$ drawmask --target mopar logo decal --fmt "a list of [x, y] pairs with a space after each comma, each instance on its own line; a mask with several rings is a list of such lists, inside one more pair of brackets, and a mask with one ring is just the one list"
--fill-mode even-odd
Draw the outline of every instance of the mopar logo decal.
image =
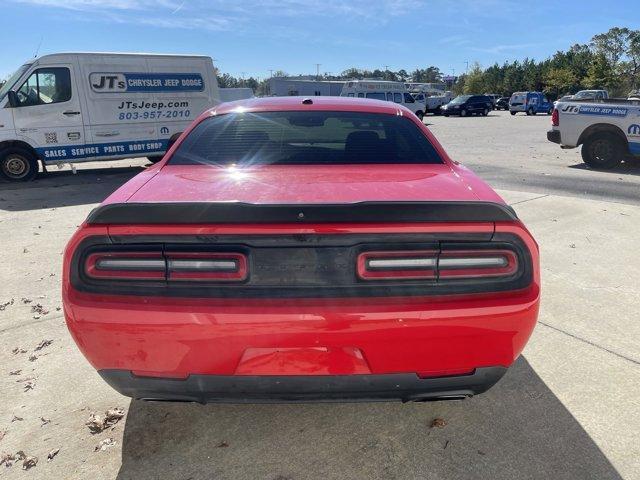
[[204, 81], [202, 77], [199, 73], [91, 73], [89, 79], [92, 90], [99, 93], [128, 92], [169, 92], [204, 91]]
[[566, 105], [562, 107], [561, 110], [563, 113], [572, 114], [576, 114], [578, 113], [580, 109], [579, 106], [575, 105]]
[[630, 136], [640, 136], [640, 125], [636, 124], [631, 124], [628, 128], [628, 130], [627, 131]]

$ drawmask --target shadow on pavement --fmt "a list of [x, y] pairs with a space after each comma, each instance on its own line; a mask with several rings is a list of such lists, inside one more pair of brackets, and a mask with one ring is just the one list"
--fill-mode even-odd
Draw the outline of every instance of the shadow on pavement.
[[626, 160], [615, 168], [607, 170], [601, 169], [595, 170], [582, 163], [571, 165], [568, 167], [570, 168], [579, 170], [594, 171], [611, 174], [619, 174], [640, 176], [640, 161], [634, 158]]
[[97, 203], [102, 201], [123, 184], [136, 175], [144, 170], [144, 166], [130, 166], [90, 169], [79, 169], [75, 175], [70, 170], [56, 171], [52, 169], [46, 174], [40, 174], [37, 179], [32, 182], [20, 183], [0, 182], [0, 210], [13, 211], [22, 211]]
[[[167, 478], [198, 479], [295, 479], [316, 478], [399, 479], [426, 478], [469, 479], [617, 479], [621, 477], [586, 432], [537, 375], [524, 358], [520, 358], [498, 385], [484, 395], [462, 401], [418, 404], [383, 403], [276, 405], [207, 405], [131, 402], [124, 433], [123, 458], [118, 480]], [[449, 423], [443, 428], [429, 428], [435, 417], [441, 417]]]

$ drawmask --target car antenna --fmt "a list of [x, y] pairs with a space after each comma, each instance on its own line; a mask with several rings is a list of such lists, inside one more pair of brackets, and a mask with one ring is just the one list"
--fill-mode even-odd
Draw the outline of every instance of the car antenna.
[[38, 54], [43, 41], [43, 34], [40, 39], [39, 43], [36, 49], [34, 56], [34, 58], [36, 58]]

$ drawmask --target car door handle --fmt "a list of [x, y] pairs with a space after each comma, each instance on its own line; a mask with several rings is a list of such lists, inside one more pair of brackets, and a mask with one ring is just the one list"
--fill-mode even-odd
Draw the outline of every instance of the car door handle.
[[119, 135], [121, 133], [119, 132], [98, 132], [94, 135], [97, 137], [114, 137]]
[[79, 115], [82, 113], [78, 111], [66, 111], [62, 113], [67, 116]]

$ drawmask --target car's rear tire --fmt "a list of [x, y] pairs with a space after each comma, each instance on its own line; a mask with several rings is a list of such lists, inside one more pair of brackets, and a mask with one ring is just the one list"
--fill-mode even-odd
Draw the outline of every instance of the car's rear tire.
[[420, 111], [419, 111], [417, 113], [416, 111], [416, 116], [422, 121], [424, 117], [424, 112]]
[[486, 108], [485, 108], [482, 113], [482, 115], [486, 117], [487, 115], [488, 117], [489, 112], [490, 111]]
[[468, 114], [467, 110], [465, 109], [461, 109], [460, 114], [461, 117], [466, 117]]
[[553, 111], [553, 107], [550, 107], [547, 112], [547, 115], [552, 115]]
[[526, 114], [530, 116], [533, 115], [535, 115], [535, 113], [534, 109], [530, 107], [527, 111]]
[[517, 115], [516, 114], [516, 112], [514, 111], [510, 111], [510, 114], [513, 116]]
[[611, 133], [604, 132], [598, 133], [591, 136], [583, 143], [581, 151], [582, 158], [585, 164], [595, 169], [611, 169], [619, 165], [625, 154], [625, 147], [621, 138]]
[[39, 168], [38, 160], [35, 154], [26, 148], [18, 147], [10, 147], [0, 151], [0, 173], [2, 177], [10, 181], [19, 182], [25, 182], [33, 180], [37, 176]]

